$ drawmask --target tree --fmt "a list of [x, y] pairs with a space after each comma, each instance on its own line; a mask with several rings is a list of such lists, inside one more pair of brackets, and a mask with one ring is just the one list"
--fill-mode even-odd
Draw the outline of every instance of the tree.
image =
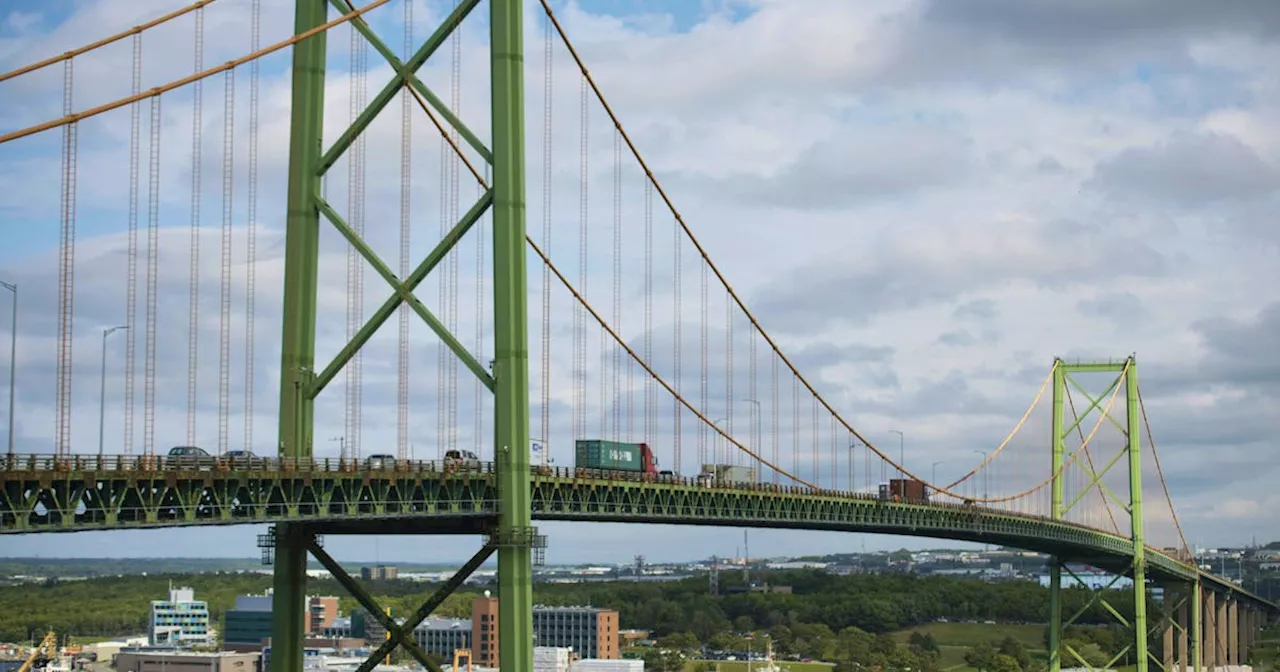
[[1006, 636], [1000, 643], [996, 653], [1009, 656], [1017, 663], [1019, 670], [1025, 671], [1031, 662], [1031, 658], [1022, 643], [1010, 636]]
[[680, 632], [671, 634], [659, 639], [658, 643], [661, 648], [682, 651], [687, 651], [701, 649], [702, 643], [692, 633], [686, 632]]
[[968, 650], [964, 655], [964, 660], [966, 664], [982, 672], [992, 672], [993, 662], [995, 652], [989, 643], [983, 642]]
[[1017, 661], [1012, 657], [1006, 654], [996, 653], [992, 658], [990, 665], [990, 672], [1023, 672]]

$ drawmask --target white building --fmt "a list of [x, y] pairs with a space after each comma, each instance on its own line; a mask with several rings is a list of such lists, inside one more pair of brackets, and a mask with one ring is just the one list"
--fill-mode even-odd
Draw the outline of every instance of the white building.
[[168, 600], [152, 600], [148, 631], [149, 644], [153, 646], [169, 645], [188, 646], [198, 646], [212, 643], [212, 634], [210, 630], [210, 618], [207, 602], [194, 600], [194, 589], [187, 587], [170, 588]]

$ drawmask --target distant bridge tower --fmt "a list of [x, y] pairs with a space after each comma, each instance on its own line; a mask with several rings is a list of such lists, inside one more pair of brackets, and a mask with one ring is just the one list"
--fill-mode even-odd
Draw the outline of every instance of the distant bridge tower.
[[634, 558], [634, 574], [638, 577], [644, 575], [645, 559], [643, 555], [636, 555]]

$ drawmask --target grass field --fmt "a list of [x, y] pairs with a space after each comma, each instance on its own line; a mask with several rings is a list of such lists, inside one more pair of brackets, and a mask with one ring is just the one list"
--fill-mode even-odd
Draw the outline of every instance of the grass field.
[[952, 672], [972, 672], [964, 662], [964, 654], [970, 648], [982, 642], [998, 641], [1010, 636], [1021, 643], [1033, 657], [1044, 657], [1043, 636], [1045, 625], [1017, 625], [970, 623], [931, 623], [893, 633], [894, 640], [906, 645], [912, 632], [932, 634], [939, 647], [940, 663], [943, 669]]

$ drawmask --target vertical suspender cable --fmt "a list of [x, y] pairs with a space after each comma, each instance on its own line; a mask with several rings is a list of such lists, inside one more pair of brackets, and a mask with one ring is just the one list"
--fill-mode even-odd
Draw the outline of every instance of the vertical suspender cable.
[[[653, 362], [652, 334], [653, 328], [653, 245], [652, 186], [646, 178], [644, 184], [645, 285], [645, 295], [644, 354], [646, 362]], [[654, 417], [655, 388], [651, 376], [646, 376], [644, 382], [644, 421], [643, 440], [652, 444], [656, 421]]]
[[820, 486], [819, 453], [820, 432], [819, 417], [819, 403], [816, 395], [812, 395], [811, 412], [812, 427], [811, 434], [811, 444], [812, 480], [814, 484]]
[[[621, 133], [615, 129], [613, 136], [613, 239], [612, 326], [619, 334], [623, 334], [621, 322], [622, 318], [621, 303], [621, 240], [622, 236], [621, 209], [622, 168], [621, 159]], [[612, 356], [610, 380], [610, 402], [612, 406], [612, 436], [615, 441], [621, 439], [621, 405], [620, 401], [621, 349], [609, 340], [608, 343]]]
[[800, 385], [798, 376], [792, 375], [792, 392], [791, 396], [792, 400], [792, 474], [799, 475], [800, 455], [800, 396], [799, 391]]
[[[700, 400], [699, 407], [705, 414], [707, 410], [708, 392], [708, 310], [707, 302], [708, 296], [708, 268], [704, 259], [699, 261], [701, 276], [700, 280], [701, 342]], [[707, 448], [708, 430], [705, 423], [699, 423], [699, 454], [700, 466], [714, 462], [708, 459]]]
[[[779, 464], [779, 393], [778, 388], [779, 366], [780, 362], [775, 353], [770, 353], [771, 369], [771, 410], [772, 414], [771, 425], [771, 460], [775, 465]], [[772, 481], [775, 486], [779, 484], [780, 474], [775, 468], [772, 477]]]
[[[437, 459], [443, 459], [447, 449], [450, 406], [447, 396], [449, 359], [455, 356], [441, 339], [436, 339], [437, 357], [437, 394], [442, 395], [437, 401]], [[440, 152], [439, 181], [440, 226], [439, 233], [441, 238], [446, 236], [454, 223], [450, 218], [451, 213], [448, 196], [449, 174], [452, 164], [450, 157], [452, 149], [446, 136], [441, 135], [439, 143]], [[448, 262], [447, 257], [439, 264], [437, 274], [439, 281], [438, 290], [439, 308], [444, 319], [448, 319], [448, 299], [449, 295]], [[446, 254], [451, 257], [455, 252], [451, 250]]]
[[[450, 352], [448, 356], [448, 383], [447, 396], [450, 412], [447, 430], [449, 448], [457, 448], [458, 439], [459, 403], [458, 388], [460, 360]], [[454, 253], [448, 257], [447, 272], [449, 280], [449, 294], [447, 303], [448, 327], [451, 333], [457, 334], [459, 325], [459, 276], [460, 254]], [[455, 115], [461, 117], [461, 29], [455, 29], [451, 35], [451, 77], [450, 81], [451, 109]], [[449, 190], [448, 195], [449, 213], [448, 222], [456, 222], [459, 217], [459, 192], [461, 163], [455, 153], [449, 150]], [[449, 132], [453, 147], [457, 145], [459, 138], [456, 128], [450, 126]], [[477, 238], [483, 235], [481, 231], [477, 230]], [[455, 8], [460, 2], [455, 0]]]
[[[190, 217], [190, 253], [188, 361], [187, 418], [187, 445], [196, 445], [197, 416], [199, 321], [199, 265], [200, 243], [202, 129], [203, 79], [193, 83], [192, 150], [191, 212]], [[203, 7], [195, 11], [194, 46], [194, 72], [203, 71], [204, 11]]]
[[[542, 245], [547, 254], [551, 255], [551, 198], [553, 138], [553, 101], [554, 97], [553, 76], [553, 29], [549, 18], [544, 16], [544, 62], [543, 154], [543, 200]], [[542, 264], [541, 383], [541, 422], [539, 436], [542, 442], [541, 452], [543, 465], [548, 464], [550, 457], [550, 347], [551, 277], [549, 264]]]
[[[579, 274], [578, 281], [579, 291], [585, 295], [587, 291], [589, 250], [588, 246], [589, 214], [588, 170], [589, 116], [589, 92], [586, 78], [583, 74], [580, 85], [579, 128], [580, 151], [579, 200]], [[586, 438], [586, 393], [587, 377], [586, 370], [587, 334], [585, 310], [579, 301], [574, 301], [574, 361], [573, 368], [575, 381], [574, 392], [574, 439], [579, 440]]]
[[[682, 309], [682, 256], [681, 252], [682, 232], [678, 221], [673, 220], [674, 259], [673, 264], [673, 339], [674, 381], [676, 392], [678, 397], [682, 395], [682, 327], [683, 320]], [[673, 471], [677, 474], [681, 474], [682, 458], [682, 424], [683, 410], [678, 398], [673, 400], [674, 442]]]
[[[57, 456], [68, 456], [71, 446], [70, 425], [73, 360], [74, 274], [75, 252], [75, 225], [78, 124], [72, 123], [64, 126], [63, 139], [60, 249], [59, 266], [59, 289], [57, 391], [55, 446]], [[64, 67], [64, 114], [71, 114], [74, 83], [74, 60], [66, 59]]]
[[147, 255], [144, 360], [144, 433], [143, 446], [145, 455], [152, 458], [155, 453], [155, 425], [157, 326], [158, 261], [159, 197], [160, 172], [161, 108], [162, 96], [151, 97], [149, 115], [148, 206]]
[[837, 423], [834, 414], [829, 417], [830, 425], [830, 458], [832, 474], [832, 490], [839, 490], [838, 451], [837, 447], [838, 441]]
[[[256, 245], [258, 178], [259, 91], [260, 79], [260, 59], [254, 59], [250, 64], [250, 90], [249, 113], [248, 180], [246, 238], [245, 338], [244, 415], [244, 450], [253, 450], [255, 328], [256, 268]], [[251, 49], [255, 52], [260, 48], [261, 0], [253, 0], [251, 23]]]
[[[410, 272], [410, 225], [412, 148], [411, 97], [408, 87], [404, 87], [401, 92], [401, 145], [400, 188], [399, 275], [401, 279], [407, 278]], [[401, 303], [398, 308], [397, 397], [397, 461], [402, 462], [408, 459], [409, 355], [409, 310], [407, 304]], [[404, 0], [404, 32], [402, 58], [407, 62], [413, 50], [413, 0]]]
[[[356, 176], [356, 214], [355, 232], [360, 239], [366, 239], [366, 216], [367, 132], [357, 136], [355, 148], [358, 164]], [[355, 370], [355, 393], [352, 456], [358, 459], [362, 456], [363, 372], [364, 348], [357, 350], [351, 363]], [[357, 49], [358, 65], [356, 76], [359, 109], [363, 110], [364, 104], [368, 99], [367, 91], [368, 61], [368, 42], [361, 38]], [[354, 312], [357, 328], [363, 321], [364, 282], [366, 265], [362, 259], [356, 258]]]
[[[130, 138], [128, 256], [126, 302], [126, 329], [125, 396], [123, 449], [125, 456], [134, 453], [135, 390], [137, 313], [137, 280], [140, 173], [140, 127], [141, 105], [136, 101], [130, 107]], [[132, 80], [131, 93], [136, 95], [141, 89], [142, 33], [135, 33], [132, 39]]]
[[[485, 361], [484, 348], [484, 338], [486, 319], [486, 300], [487, 284], [486, 279], [485, 246], [486, 236], [484, 230], [484, 223], [491, 214], [487, 214], [476, 225], [475, 237], [476, 245], [476, 289], [475, 310], [475, 356], [480, 361]], [[473, 386], [474, 421], [473, 442], [473, 451], [477, 455], [481, 454], [482, 446], [490, 442], [483, 431], [484, 415], [484, 400], [489, 394], [488, 390], [476, 376], [470, 376]], [[489, 182], [490, 164], [484, 163], [485, 183]], [[477, 200], [483, 193], [485, 188], [478, 184], [475, 186]]]
[[233, 209], [235, 69], [231, 68], [224, 73], [224, 103], [222, 165], [221, 279], [219, 307], [220, 311], [218, 400], [218, 452], [223, 455], [229, 448], [229, 413], [231, 289], [231, 262]]
[[[752, 450], [759, 454], [764, 455], [761, 444], [762, 440], [757, 431], [763, 421], [757, 385], [757, 356], [756, 329], [748, 323], [749, 361], [749, 400], [748, 432], [751, 437]], [[758, 462], [751, 465], [758, 472], [761, 466]]]
[[[345, 366], [344, 422], [345, 450], [352, 459], [357, 454], [355, 442], [357, 369], [355, 356]], [[356, 290], [356, 266], [360, 262], [355, 247], [348, 245], [346, 252], [346, 339], [349, 343], [354, 337], [359, 325], [355, 306]], [[358, 79], [359, 55], [359, 36], [354, 23], [348, 25], [349, 39], [349, 119], [353, 124], [359, 113], [359, 92]], [[358, 204], [359, 136], [347, 153], [348, 183], [347, 215], [348, 223], [353, 227], [358, 226]]]
[[[725, 403], [726, 433], [730, 436], [734, 436], [734, 375], [733, 318], [734, 309], [731, 297], [726, 290], [725, 298], [726, 318], [725, 334], [726, 344], [726, 399]], [[743, 465], [743, 454], [736, 450], [731, 454], [725, 454], [725, 464]], [[728, 444], [725, 450], [729, 450]]]

